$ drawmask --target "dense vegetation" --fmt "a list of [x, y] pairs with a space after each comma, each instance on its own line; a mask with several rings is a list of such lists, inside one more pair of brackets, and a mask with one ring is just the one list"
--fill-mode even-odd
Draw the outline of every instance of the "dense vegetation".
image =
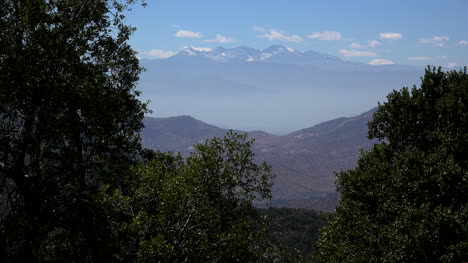
[[379, 106], [372, 122], [369, 123], [369, 137], [380, 139], [382, 143], [374, 146], [370, 151], [363, 153], [355, 169], [339, 173], [337, 179], [337, 187], [342, 196], [334, 218], [322, 231], [318, 244], [317, 260], [323, 262], [468, 262], [468, 77], [467, 70], [444, 72], [440, 70], [428, 68], [422, 80], [421, 88], [405, 89], [388, 94], [388, 102]]
[[139, 131], [142, 126], [141, 122], [146, 106], [138, 100], [135, 85], [141, 70], [134, 52], [126, 42], [133, 29], [124, 24], [122, 15], [130, 1], [85, 1], [63, 0], [52, 1], [33, 0], [0, 0], [0, 190], [2, 207], [0, 217], [0, 261], [34, 262], [45, 261], [74, 261], [85, 262], [104, 258], [115, 252], [114, 233], [98, 194], [105, 189], [126, 189], [127, 180], [131, 177], [130, 166], [134, 164], [140, 150]]
[[121, 245], [118, 261], [131, 262], [136, 258], [141, 262], [225, 262], [255, 262], [268, 261], [275, 257], [266, 238], [267, 221], [252, 204], [253, 200], [263, 200], [270, 197], [271, 180], [273, 176], [270, 172], [270, 167], [265, 164], [256, 166], [253, 161], [253, 153], [250, 148], [252, 141], [246, 141], [246, 135], [229, 133], [223, 138], [215, 138], [203, 144], [195, 145], [196, 150], [189, 158], [183, 159], [178, 155], [156, 152], [146, 152], [147, 162], [134, 168], [134, 177], [130, 182], [130, 186], [126, 191], [116, 190], [111, 194], [104, 197], [104, 203], [110, 205], [110, 218], [114, 219], [114, 223]]
[[274, 243], [277, 247], [281, 247], [290, 254], [291, 257], [295, 257], [297, 262], [303, 261], [306, 262], [311, 262], [315, 244], [319, 234], [319, 230], [324, 226], [324, 219], [327, 214], [316, 212], [312, 210], [288, 208], [269, 208], [267, 209], [261, 210], [268, 216], [270, 225], [268, 231], [268, 237], [270, 241]]

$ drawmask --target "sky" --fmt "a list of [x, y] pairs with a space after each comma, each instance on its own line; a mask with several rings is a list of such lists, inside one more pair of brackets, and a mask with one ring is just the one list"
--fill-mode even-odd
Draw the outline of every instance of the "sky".
[[260, 49], [279, 44], [303, 51], [311, 50], [336, 56], [344, 60], [367, 63], [372, 65], [391, 64], [395, 63], [419, 66], [432, 65], [450, 67], [468, 65], [468, 0], [392, 0], [325, 0], [156, 0], [146, 0], [147, 7], [135, 6], [127, 15], [127, 23], [137, 28], [130, 42], [134, 49], [138, 50], [140, 57], [153, 59], [169, 57], [187, 46], [198, 47], [206, 50], [220, 46], [227, 48], [245, 46]]

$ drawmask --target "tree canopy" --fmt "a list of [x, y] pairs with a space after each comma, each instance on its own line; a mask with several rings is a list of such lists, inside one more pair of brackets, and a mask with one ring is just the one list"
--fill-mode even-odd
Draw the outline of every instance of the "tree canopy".
[[6, 261], [36, 262], [41, 261], [107, 261], [105, 256], [112, 248], [108, 220], [102, 216], [100, 204], [93, 198], [105, 184], [113, 188], [123, 188], [131, 164], [140, 150], [139, 132], [146, 105], [140, 102], [135, 87], [141, 69], [136, 54], [126, 42], [134, 29], [125, 25], [123, 13], [136, 1], [98, 0], [0, 0], [0, 205], [0, 257]]
[[319, 239], [316, 257], [320, 262], [461, 262], [468, 261], [468, 157], [468, 79], [467, 70], [444, 72], [440, 69], [427, 68], [420, 87], [411, 89], [405, 88], [399, 91], [394, 91], [388, 95], [388, 102], [379, 105], [373, 120], [369, 124], [369, 138], [376, 138], [383, 141], [367, 152], [362, 153], [356, 168], [338, 174], [336, 184], [341, 196], [340, 203], [333, 218], [323, 230]]
[[267, 220], [253, 205], [253, 201], [260, 202], [270, 199], [273, 175], [266, 164], [255, 164], [250, 141], [246, 141], [246, 134], [241, 135], [230, 132], [223, 138], [216, 138], [195, 146], [195, 150], [190, 157], [184, 160], [179, 155], [157, 152], [150, 154], [147, 162], [134, 168], [135, 177], [128, 192], [116, 191], [105, 198], [107, 204], [111, 205], [115, 214], [109, 217], [119, 219], [114, 227], [127, 243], [122, 246], [121, 259], [125, 262], [133, 261], [142, 262], [266, 262], [273, 256], [266, 236]]

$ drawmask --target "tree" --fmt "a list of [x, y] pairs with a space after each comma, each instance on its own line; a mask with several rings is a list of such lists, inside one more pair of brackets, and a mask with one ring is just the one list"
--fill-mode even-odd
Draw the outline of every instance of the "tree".
[[429, 68], [425, 72], [420, 89], [415, 87], [410, 92], [407, 88], [389, 93], [387, 102], [379, 106], [369, 126], [369, 138], [376, 138], [382, 140], [381, 144], [376, 145], [369, 151], [362, 154], [355, 169], [339, 173], [337, 177], [337, 188], [341, 195], [340, 203], [336, 210], [336, 215], [322, 231], [318, 244], [317, 259], [321, 262], [463, 262], [468, 261], [468, 161], [468, 79], [467, 70], [445, 72]]
[[0, 206], [0, 261], [34, 262], [39, 261], [107, 261], [107, 255], [114, 249], [108, 219], [102, 216], [102, 207], [95, 197], [106, 184], [110, 190], [125, 189], [126, 179], [129, 174], [129, 164], [133, 163], [140, 149], [139, 134], [146, 105], [138, 100], [135, 85], [141, 70], [134, 52], [126, 42], [134, 29], [125, 25], [123, 13], [136, 1], [100, 0], [0, 0]]
[[133, 181], [131, 189], [127, 194], [118, 190], [102, 199], [114, 209], [106, 210], [115, 212], [108, 217], [125, 219], [115, 221], [121, 239], [126, 241], [119, 256], [115, 261], [162, 262], [272, 262], [266, 234], [267, 221], [260, 211], [253, 206], [254, 201], [260, 202], [271, 197], [270, 191], [273, 175], [266, 164], [256, 165], [251, 147], [252, 141], [246, 141], [246, 134], [241, 135], [230, 132], [223, 138], [216, 138], [195, 146], [195, 151], [185, 160], [178, 155], [157, 152], [152, 154], [147, 162], [136, 167], [134, 171], [136, 180]]
[[261, 210], [268, 216], [270, 221], [269, 234], [269, 239], [275, 244], [291, 251], [289, 257], [291, 257], [295, 254], [298, 254], [293, 262], [313, 262], [312, 258], [314, 246], [319, 235], [319, 231], [324, 225], [323, 218], [329, 214], [307, 209], [283, 208], [271, 208]]

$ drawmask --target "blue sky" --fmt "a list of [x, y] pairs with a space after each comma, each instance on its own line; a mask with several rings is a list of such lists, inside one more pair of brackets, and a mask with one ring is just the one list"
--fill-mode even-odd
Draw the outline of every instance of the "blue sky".
[[185, 46], [190, 46], [206, 48], [246, 46], [261, 49], [277, 44], [282, 44], [302, 51], [312, 50], [337, 56], [346, 60], [377, 64], [394, 63], [416, 65], [441, 65], [445, 66], [468, 65], [468, 0], [408, 0], [404, 1], [370, 0], [327, 0], [171, 0], [147, 0], [147, 8], [134, 7], [132, 12], [128, 14], [128, 23], [138, 28], [131, 40], [132, 46], [139, 51], [141, 57], [152, 58], [166, 57], [179, 51]]

